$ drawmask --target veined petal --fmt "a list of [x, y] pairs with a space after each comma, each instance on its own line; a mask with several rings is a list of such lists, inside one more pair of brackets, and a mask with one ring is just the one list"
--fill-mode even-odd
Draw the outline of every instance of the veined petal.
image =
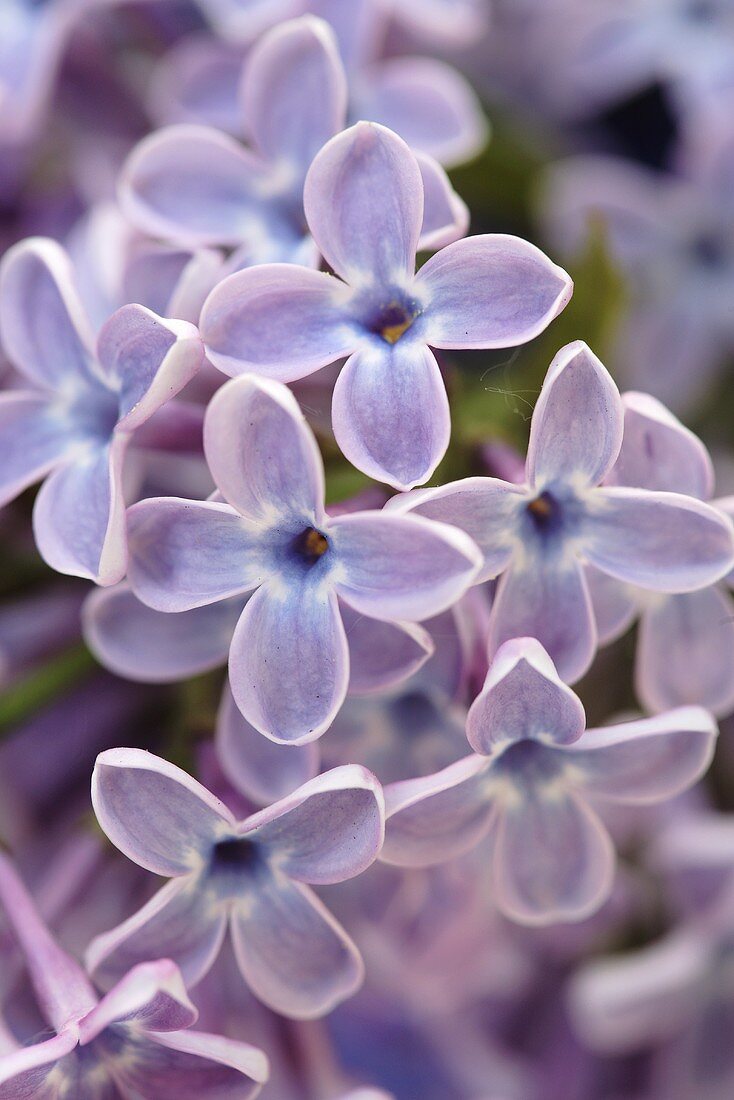
[[467, 205], [453, 188], [445, 171], [436, 160], [424, 153], [416, 153], [424, 188], [424, 215], [418, 247], [419, 251], [432, 251], [443, 247], [465, 236], [469, 227], [470, 215]]
[[180, 971], [169, 958], [138, 964], [124, 976], [80, 1022], [79, 1026], [81, 1043], [86, 1044], [95, 1038], [113, 1023], [130, 1022], [147, 1030], [168, 1032], [188, 1027], [197, 1021], [198, 1011], [189, 999]]
[[348, 292], [344, 284], [328, 274], [292, 264], [260, 264], [231, 274], [215, 287], [202, 308], [200, 327], [209, 360], [225, 374], [235, 376], [249, 370], [285, 382], [294, 381], [350, 353], [359, 339], [347, 318], [344, 306]]
[[245, 820], [240, 826], [241, 835], [267, 848], [273, 861], [288, 877], [312, 884], [328, 884], [342, 881], [360, 874], [377, 858], [384, 839], [384, 800], [380, 784], [371, 772], [359, 765], [345, 765], [330, 770], [312, 779], [277, 803]]
[[681, 494], [612, 487], [598, 489], [594, 495], [594, 507], [586, 519], [584, 554], [591, 564], [622, 581], [661, 592], [685, 592], [702, 588], [722, 578], [731, 568], [734, 561], [734, 528], [726, 517], [707, 504]]
[[639, 611], [639, 606], [634, 589], [593, 567], [587, 565], [585, 569], [585, 577], [590, 596], [597, 628], [599, 645], [605, 645], [624, 634], [634, 621]]
[[402, 682], [419, 670], [432, 655], [435, 648], [431, 635], [423, 627], [407, 622], [386, 622], [373, 619], [353, 610], [349, 605], [343, 604], [340, 609], [349, 647], [350, 667], [349, 694], [365, 694], [384, 690]]
[[0, 1061], [0, 1100], [18, 1100], [25, 1097], [52, 1100], [57, 1093], [51, 1091], [53, 1084], [49, 1079], [54, 1072], [58, 1062], [78, 1046], [78, 1033], [75, 1026], [70, 1026], [51, 1038], [13, 1051], [4, 1055]]
[[255, 145], [270, 160], [289, 164], [305, 173], [321, 147], [344, 126], [347, 104], [347, 83], [333, 31], [326, 21], [307, 15], [279, 25], [259, 40], [247, 59], [242, 88], [243, 113]]
[[133, 1042], [130, 1059], [122, 1059], [118, 1072], [122, 1083], [131, 1096], [175, 1097], [179, 1100], [199, 1100], [203, 1097], [220, 1097], [224, 1100], [254, 1100], [268, 1076], [268, 1062], [264, 1053], [248, 1044], [220, 1036], [193, 1031], [179, 1031], [172, 1033], [146, 1033]]
[[648, 719], [587, 731], [582, 743], [567, 747], [564, 751], [574, 772], [573, 782], [597, 797], [625, 803], [652, 803], [675, 796], [692, 785], [705, 773], [712, 758], [718, 730], [713, 717], [701, 707], [682, 707]]
[[335, 593], [328, 588], [305, 584], [282, 589], [276, 585], [264, 584], [250, 599], [236, 628], [230, 652], [229, 675], [233, 696], [243, 714], [261, 733], [279, 743], [302, 744], [317, 738], [329, 727], [345, 697], [349, 672], [348, 648]]
[[235, 598], [188, 611], [175, 616], [151, 609], [136, 597], [126, 583], [113, 588], [97, 589], [88, 595], [82, 611], [82, 623], [85, 641], [100, 663], [118, 675], [141, 682], [165, 683], [183, 679], [222, 666], [226, 663], [233, 631], [244, 607], [244, 599]]
[[45, 477], [60, 463], [70, 446], [69, 427], [49, 408], [49, 399], [46, 394], [27, 391], [13, 391], [0, 394], [0, 507], [12, 500], [28, 487]]
[[430, 349], [413, 340], [403, 339], [391, 347], [386, 342], [384, 348], [371, 345], [359, 349], [350, 357], [337, 378], [332, 398], [332, 425], [337, 444], [350, 462], [369, 476], [404, 490], [427, 481], [444, 455], [450, 438], [450, 411], [444, 383], [437, 363]]
[[605, 367], [582, 341], [577, 341], [563, 348], [555, 357], [547, 374], [533, 413], [526, 465], [528, 483], [540, 489], [556, 481], [572, 481], [585, 485], [597, 485], [608, 473], [618, 456], [624, 429], [624, 413], [619, 391]]
[[519, 238], [503, 234], [487, 234], [466, 238], [449, 245], [426, 262], [416, 278], [415, 289], [425, 299], [424, 332], [427, 343], [437, 348], [496, 348], [513, 346], [527, 342], [544, 330], [570, 300], [573, 285], [565, 271], [555, 265], [535, 246]]
[[391, 131], [374, 123], [360, 122], [331, 139], [315, 157], [307, 175], [304, 190], [304, 207], [309, 227], [324, 258], [334, 271], [352, 285], [400, 282], [413, 275], [417, 248], [423, 217], [423, 190], [420, 170], [414, 155], [404, 141]]
[[272, 1009], [290, 1018], [307, 1019], [323, 1016], [357, 990], [363, 979], [364, 967], [357, 948], [312, 891], [304, 885], [281, 878], [271, 878], [263, 881], [247, 905], [235, 906], [231, 918], [231, 933], [236, 957], [243, 976], [255, 995]]
[[474, 581], [480, 566], [480, 554], [470, 539], [456, 528], [419, 516], [371, 511], [344, 515], [331, 520], [329, 528], [339, 565], [337, 588], [340, 596], [356, 610], [372, 617], [387, 620], [419, 620], [429, 618], [453, 605]]
[[470, 850], [490, 831], [497, 810], [488, 793], [487, 773], [490, 764], [483, 756], [471, 755], [450, 765], [434, 775], [394, 783], [385, 788], [387, 820], [385, 841], [380, 857], [382, 861], [402, 866], [427, 866], [456, 857]]
[[115, 846], [137, 864], [159, 875], [178, 876], [199, 868], [226, 825], [231, 825], [234, 819], [224, 804], [183, 770], [144, 750], [119, 748], [104, 751], [97, 757], [92, 780], [92, 803], [100, 826]]
[[208, 464], [220, 492], [226, 500], [251, 521], [270, 526], [280, 518], [294, 516], [319, 523], [324, 519], [324, 476], [322, 459], [314, 437], [292, 393], [283, 384], [250, 376], [230, 380], [216, 392], [207, 409], [204, 431], [204, 449]]
[[130, 556], [128, 575], [132, 589], [138, 597], [155, 610], [166, 612], [186, 611], [251, 591], [265, 579], [265, 567], [257, 535], [231, 506], [214, 501], [199, 501], [165, 497], [143, 500], [128, 510], [128, 532]]
[[86, 952], [86, 964], [98, 985], [108, 989], [121, 980], [131, 967], [149, 959], [164, 957], [173, 961], [179, 969], [187, 987], [194, 985], [209, 971], [219, 953], [226, 930], [226, 907], [217, 905], [207, 891], [200, 889], [195, 879], [186, 876], [168, 882], [139, 911], [115, 928], [93, 939]]

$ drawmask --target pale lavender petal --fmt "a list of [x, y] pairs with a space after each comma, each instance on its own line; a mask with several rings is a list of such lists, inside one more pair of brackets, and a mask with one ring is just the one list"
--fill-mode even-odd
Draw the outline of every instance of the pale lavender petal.
[[119, 1075], [127, 1095], [144, 1097], [148, 1100], [200, 1100], [205, 1097], [215, 1100], [254, 1100], [268, 1076], [268, 1062], [264, 1053], [250, 1045], [222, 1036], [192, 1031], [180, 1031], [173, 1033], [148, 1033], [131, 1042], [131, 1058], [122, 1060]]
[[303, 745], [285, 745], [277, 744], [265, 737], [246, 720], [235, 703], [229, 687], [225, 686], [217, 718], [216, 739], [217, 754], [223, 771], [236, 788], [256, 805], [267, 805], [284, 797], [315, 776], [319, 770], [320, 752], [315, 742]]
[[420, 516], [371, 511], [342, 516], [331, 520], [329, 529], [339, 564], [337, 587], [340, 596], [356, 610], [375, 618], [389, 620], [419, 620], [429, 618], [452, 606], [475, 580], [481, 561], [479, 552], [467, 535], [455, 528]]
[[596, 623], [599, 645], [605, 645], [624, 634], [634, 621], [639, 612], [639, 605], [634, 589], [591, 566], [586, 566], [585, 575]]
[[249, 375], [230, 381], [218, 390], [207, 408], [204, 431], [204, 450], [210, 470], [222, 496], [249, 520], [270, 528], [281, 519], [294, 517], [304, 525], [324, 523], [324, 480], [323, 463], [315, 439], [293, 394], [282, 384]]
[[189, 999], [180, 971], [170, 959], [162, 959], [152, 962], [145, 962], [133, 967], [79, 1023], [80, 1038], [82, 1045], [90, 1042], [112, 1024], [123, 1022], [132, 1023], [146, 1030], [170, 1032], [189, 1027], [197, 1021], [198, 1011]]
[[609, 471], [617, 458], [623, 437], [624, 413], [619, 391], [607, 370], [585, 343], [577, 341], [563, 348], [555, 357], [547, 374], [533, 413], [526, 465], [527, 477], [530, 484], [540, 488], [557, 481], [573, 480], [581, 485], [597, 485]]
[[488, 762], [483, 756], [471, 755], [450, 765], [434, 775], [394, 783], [385, 788], [387, 820], [385, 841], [380, 857], [382, 861], [403, 866], [427, 866], [457, 857], [473, 848], [490, 830], [497, 809], [488, 792]]
[[570, 300], [573, 284], [565, 271], [555, 265], [535, 246], [519, 238], [503, 234], [471, 236], [451, 244], [427, 261], [417, 276], [415, 286], [424, 303], [423, 330], [427, 343], [438, 348], [500, 348], [524, 343], [541, 333]]
[[166, 612], [182, 612], [245, 593], [257, 587], [266, 576], [266, 567], [255, 532], [247, 527], [241, 516], [227, 504], [211, 501], [204, 502], [174, 498], [153, 498], [138, 503], [128, 510], [129, 567], [128, 576], [132, 589], [141, 600], [156, 610]]
[[352, 285], [368, 285], [376, 282], [389, 285], [412, 276], [423, 216], [423, 191], [421, 175], [416, 158], [402, 139], [386, 128], [373, 123], [360, 122], [330, 140], [316, 156], [307, 175], [304, 190], [304, 207], [308, 224], [319, 248], [330, 267]]
[[470, 477], [438, 487], [415, 491], [403, 497], [394, 498], [389, 502], [391, 509], [411, 512], [458, 527], [467, 533], [483, 554], [483, 566], [476, 583], [494, 578], [508, 566], [515, 544], [516, 517], [526, 502], [527, 495], [524, 489], [495, 478]]
[[312, 891], [304, 885], [283, 879], [270, 878], [263, 881], [246, 905], [234, 907], [231, 919], [231, 932], [237, 961], [244, 978], [257, 997], [275, 1011], [290, 1018], [307, 1019], [324, 1015], [357, 990], [363, 979], [364, 968], [357, 948]]
[[339, 882], [360, 874], [377, 858], [384, 839], [384, 800], [380, 784], [371, 772], [359, 765], [344, 765], [319, 775], [277, 803], [245, 820], [240, 826], [240, 834], [272, 852], [272, 858], [288, 877], [315, 885]]
[[85, 641], [98, 660], [107, 668], [125, 678], [143, 682], [163, 683], [185, 679], [224, 665], [227, 660], [232, 635], [244, 605], [242, 599], [236, 598], [194, 609], [176, 616], [153, 610], [139, 600], [125, 583], [113, 588], [94, 590], [87, 598], [82, 613], [82, 623]]
[[552, 662], [540, 643], [534, 638], [517, 638], [502, 644], [495, 655], [482, 691], [471, 706], [467, 720], [467, 738], [476, 752], [489, 756], [498, 745], [511, 741], [533, 739], [555, 744], [569, 744], [579, 739], [585, 730], [585, 712], [580, 700], [560, 679]]
[[445, 171], [438, 162], [426, 154], [416, 152], [424, 187], [424, 213], [420, 239], [418, 245], [419, 251], [432, 251], [443, 247], [465, 236], [469, 227], [470, 213], [466, 204], [453, 188]]
[[367, 617], [345, 604], [340, 609], [349, 647], [350, 667], [349, 694], [364, 694], [387, 689], [405, 680], [421, 668], [434, 652], [434, 644], [430, 634], [423, 627], [410, 623], [388, 623]]
[[113, 438], [110, 446], [89, 448], [53, 472], [46, 480], [37, 496], [33, 513], [33, 530], [39, 553], [58, 572], [91, 579], [102, 585], [114, 584], [124, 576], [127, 565], [127, 554], [125, 532], [125, 503], [122, 490], [122, 468], [128, 439], [122, 434]]
[[625, 803], [652, 803], [675, 796], [694, 784], [706, 771], [713, 755], [718, 729], [713, 717], [700, 707], [682, 707], [652, 718], [588, 731], [581, 744], [568, 747], [565, 751], [572, 769], [572, 781], [597, 797]]
[[395, 5], [394, 16], [407, 26], [410, 31], [423, 38], [449, 48], [474, 42], [478, 40], [486, 26], [488, 12], [485, 0], [422, 0], [421, 5], [405, 2]]
[[43, 478], [59, 464], [71, 443], [69, 425], [50, 409], [48, 397], [44, 394], [25, 391], [0, 393], [0, 506], [8, 503], [28, 487]]
[[16, 367], [41, 387], [56, 390], [63, 384], [90, 382], [96, 380], [93, 352], [94, 346], [93, 334], [74, 286], [73, 271], [67, 254], [57, 242], [37, 236], [21, 242], [5, 253], [0, 271], [0, 327], [4, 349]]
[[209, 971], [219, 953], [226, 930], [226, 908], [218, 905], [206, 890], [201, 889], [196, 879], [189, 876], [168, 882], [139, 911], [115, 928], [93, 939], [86, 952], [86, 964], [98, 985], [108, 989], [121, 980], [131, 967], [152, 958], [164, 957], [173, 961], [180, 970], [187, 987], [194, 985]]
[[102, 752], [97, 758], [92, 779], [92, 804], [100, 826], [115, 846], [138, 865], [163, 876], [179, 876], [200, 868], [222, 832], [234, 819], [224, 804], [183, 770], [142, 749], [118, 748]]
[[99, 361], [119, 387], [119, 428], [132, 431], [150, 417], [155, 411], [178, 393], [193, 376], [204, 361], [204, 347], [195, 326], [185, 321], [166, 320], [141, 305], [128, 305], [115, 312], [103, 326], [98, 339]]
[[624, 437], [618, 458], [607, 479], [607, 483], [637, 488], [675, 492], [706, 500], [712, 495], [714, 482], [713, 467], [707, 449], [697, 436], [682, 424], [664, 405], [649, 394], [631, 391], [622, 395], [624, 410]]
[[222, 36], [245, 45], [256, 39], [271, 26], [298, 13], [302, 6], [302, 0], [247, 0], [244, 5], [241, 0], [207, 0], [206, 11], [214, 27]]
[[393, 345], [368, 345], [353, 354], [342, 369], [335, 384], [332, 403], [332, 422], [335, 438], [341, 450], [350, 462], [369, 476], [404, 490], [427, 481], [444, 455], [450, 439], [450, 411], [444, 383], [437, 363], [430, 349], [416, 342], [404, 339]]
[[500, 579], [490, 618], [489, 654], [491, 658], [502, 643], [517, 637], [535, 637], [543, 645], [564, 681], [572, 683], [579, 679], [591, 665], [597, 645], [594, 615], [583, 569], [572, 557], [562, 560], [548, 560], [540, 556], [529, 556], [520, 562], [514, 562]]
[[599, 489], [595, 495], [594, 508], [585, 521], [584, 554], [591, 564], [621, 581], [662, 592], [685, 592], [704, 587], [722, 578], [732, 567], [734, 560], [734, 529], [727, 518], [705, 503], [679, 494], [612, 487]]
[[614, 848], [604, 827], [594, 813], [572, 793], [551, 792], [545, 795], [542, 785], [523, 791], [522, 797], [508, 801], [501, 809], [494, 834], [493, 867], [494, 898], [501, 911], [510, 918], [523, 924], [538, 925], [583, 920], [601, 906], [611, 890], [615, 863]]
[[262, 264], [231, 274], [213, 290], [202, 309], [200, 326], [209, 359], [223, 372], [233, 376], [249, 370], [286, 382], [298, 379], [350, 353], [359, 339], [346, 319], [345, 306], [347, 290], [342, 282], [327, 274], [291, 264]]
[[0, 1061], [0, 1100], [56, 1100], [57, 1095], [54, 1070], [58, 1062], [78, 1045], [78, 1032], [72, 1025], [51, 1038], [16, 1050], [4, 1055]]
[[146, 97], [149, 114], [158, 126], [179, 123], [190, 123], [213, 126], [220, 130], [236, 135], [241, 131], [243, 122], [241, 106], [238, 100], [238, 88], [241, 80], [243, 60], [243, 48], [203, 32], [187, 35], [170, 48], [155, 65]]
[[242, 89], [244, 116], [254, 143], [267, 159], [290, 166], [305, 173], [321, 147], [344, 126], [347, 106], [347, 84], [333, 32], [326, 22], [308, 15], [277, 26], [260, 40], [247, 59]]
[[122, 207], [132, 222], [144, 232], [185, 245], [216, 244], [236, 246], [249, 237], [261, 235], [263, 222], [262, 199], [257, 190], [265, 184], [265, 165], [234, 139], [212, 128], [183, 124], [164, 128], [146, 137], [134, 148], [123, 167], [119, 187]]
[[457, 69], [441, 61], [429, 57], [411, 56], [386, 60], [365, 70], [357, 90], [357, 105], [361, 116], [381, 123], [401, 135], [411, 148], [427, 153], [449, 168], [471, 158], [480, 152], [487, 139], [489, 129], [476, 96], [469, 84]]
[[307, 583], [289, 588], [265, 583], [250, 599], [235, 631], [230, 652], [229, 675], [233, 695], [242, 714], [262, 733], [279, 743], [303, 744], [319, 737], [330, 725], [345, 697], [349, 672], [348, 648], [335, 593]]
[[723, 587], [710, 587], [696, 592], [664, 597], [645, 610], [641, 617], [637, 643], [635, 674], [636, 695], [648, 711], [659, 711], [680, 705], [700, 704], [721, 717], [734, 711], [734, 600]]

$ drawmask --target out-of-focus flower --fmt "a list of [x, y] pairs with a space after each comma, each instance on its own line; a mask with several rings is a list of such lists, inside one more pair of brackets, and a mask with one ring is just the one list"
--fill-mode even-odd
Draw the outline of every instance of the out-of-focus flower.
[[711, 716], [701, 708], [683, 708], [655, 718], [585, 732], [585, 712], [578, 698], [564, 685], [539, 641], [525, 638], [506, 642], [497, 653], [482, 691], [468, 713], [467, 736], [475, 753], [432, 776], [390, 785], [386, 790], [388, 825], [382, 859], [404, 866], [426, 866], [465, 852], [490, 833], [492, 837], [492, 878], [496, 903], [505, 914], [523, 923], [538, 924], [586, 918], [606, 900], [612, 885], [615, 852], [606, 830], [590, 805], [595, 800], [646, 804], [669, 798], [692, 785], [704, 773], [712, 757], [717, 728]]
[[162, 951], [179, 965], [187, 984], [195, 984], [211, 968], [229, 926], [240, 972], [256, 997], [288, 1017], [307, 1018], [324, 1014], [359, 987], [363, 967], [357, 949], [306, 884], [336, 883], [359, 874], [375, 860], [383, 842], [384, 808], [381, 787], [373, 775], [357, 765], [338, 768], [321, 775], [271, 807], [238, 823], [221, 801], [178, 768], [144, 751], [118, 748], [99, 755], [93, 779], [92, 801], [101, 826], [117, 847], [140, 866], [171, 879], [135, 916], [91, 943], [87, 958], [91, 969], [107, 985], [139, 958]]

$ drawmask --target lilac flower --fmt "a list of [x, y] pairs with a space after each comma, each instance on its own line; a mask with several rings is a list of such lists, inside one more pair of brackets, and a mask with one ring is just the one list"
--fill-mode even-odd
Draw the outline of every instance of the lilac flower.
[[486, 477], [469, 478], [435, 489], [425, 489], [394, 500], [395, 511], [414, 512], [455, 525], [468, 532], [485, 554], [481, 580], [501, 574], [490, 618], [490, 657], [505, 640], [525, 634], [539, 638], [566, 681], [576, 681], [589, 668], [597, 646], [597, 633], [584, 566], [588, 564], [612, 578], [656, 592], [686, 592], [707, 587], [731, 569], [733, 547], [731, 522], [710, 506], [683, 494], [600, 484], [616, 462], [622, 442], [624, 417], [620, 394], [605, 368], [585, 344], [576, 342], [562, 349], [552, 362], [532, 417], [524, 486]]
[[196, 0], [201, 11], [210, 21], [215, 30], [224, 37], [237, 42], [250, 42], [279, 22], [299, 13], [304, 8], [303, 0]]
[[135, 916], [93, 941], [88, 954], [89, 967], [107, 984], [136, 959], [163, 951], [179, 965], [188, 985], [195, 984], [212, 967], [228, 926], [240, 972], [255, 995], [278, 1012], [296, 1018], [318, 1017], [355, 991], [362, 979], [362, 962], [355, 946], [306, 884], [337, 883], [361, 873], [376, 859], [384, 837], [384, 809], [381, 788], [372, 774], [355, 765], [326, 772], [274, 805], [238, 823], [222, 803], [180, 769], [148, 753], [133, 749], [116, 749], [100, 754], [93, 777], [92, 800], [98, 821], [113, 843], [138, 865], [172, 879]]
[[268, 1074], [267, 1058], [255, 1047], [218, 1036], [184, 1030], [196, 1021], [198, 1012], [189, 999], [179, 971], [170, 960], [147, 961], [131, 969], [100, 1001], [80, 966], [54, 942], [6, 855], [0, 854], [0, 899], [22, 948], [43, 1015], [56, 1034], [29, 1046], [17, 1047], [0, 1059], [0, 1097], [4, 1100], [33, 1097], [49, 1100], [95, 1100], [102, 1095], [111, 1099], [136, 1096], [148, 1100], [166, 1096], [186, 1098], [217, 1096], [249, 1100], [257, 1095]]
[[182, 612], [254, 591], [239, 618], [230, 647], [229, 676], [236, 703], [250, 723], [275, 741], [302, 743], [319, 737], [330, 724], [344, 699], [349, 679], [349, 653], [338, 598], [365, 617], [392, 622], [426, 619], [453, 604], [473, 581], [479, 565], [479, 553], [463, 532], [426, 520], [371, 511], [329, 518], [323, 507], [324, 471], [316, 443], [291, 393], [278, 383], [246, 376], [228, 383], [212, 398], [205, 419], [204, 445], [207, 460], [223, 500], [203, 502], [168, 498], [145, 500], [129, 510], [130, 582], [137, 597], [159, 612]]
[[315, 241], [337, 277], [295, 266], [267, 264], [231, 275], [212, 292], [202, 311], [201, 328], [211, 361], [228, 375], [249, 370], [290, 382], [348, 355], [334, 390], [331, 420], [340, 449], [353, 464], [369, 475], [404, 489], [429, 478], [445, 451], [451, 429], [448, 402], [438, 365], [429, 347], [501, 347], [525, 342], [542, 331], [570, 299], [570, 278], [529, 243], [507, 235], [488, 235], [457, 241], [434, 256], [415, 275], [414, 264], [423, 217], [423, 190], [417, 160], [398, 136], [378, 125], [361, 123], [334, 138], [317, 155], [307, 175], [304, 194], [306, 217]]
[[126, 567], [125, 519], [122, 480], [124, 459], [135, 430], [188, 382], [203, 361], [203, 348], [195, 327], [185, 322], [163, 320], [145, 308], [132, 305], [117, 311], [102, 329], [96, 347], [75, 290], [68, 258], [61, 247], [52, 241], [38, 238], [19, 243], [5, 256], [0, 272], [0, 320], [4, 348], [29, 387], [0, 395], [0, 503], [6, 503], [35, 482], [46, 478], [34, 505], [34, 532], [40, 555], [57, 571], [112, 584], [124, 575]]
[[[168, 127], [144, 139], [131, 154], [121, 176], [120, 197], [128, 216], [143, 230], [187, 246], [218, 244], [237, 248], [229, 262], [231, 270], [268, 261], [286, 261], [316, 265], [318, 255], [303, 214], [303, 181], [316, 152], [345, 125], [347, 100], [346, 78], [331, 29], [323, 21], [308, 16], [274, 29], [259, 42], [248, 57], [242, 87], [242, 109], [253, 149], [247, 150], [229, 136], [210, 127], [182, 125]], [[436, 247], [465, 233], [469, 215], [439, 165], [424, 156], [420, 163], [429, 197], [422, 236], [423, 247]]]
[[536, 639], [526, 638], [507, 642], [498, 650], [482, 691], [469, 711], [466, 734], [475, 753], [432, 776], [401, 782], [386, 788], [388, 827], [382, 858], [387, 862], [409, 866], [425, 866], [466, 852], [490, 833], [492, 838], [492, 880], [496, 904], [508, 917], [529, 925], [583, 919], [600, 907], [611, 890], [614, 868], [614, 849], [606, 830], [590, 805], [596, 800], [642, 805], [667, 799], [692, 785], [704, 773], [712, 757], [717, 730], [712, 717], [701, 708], [682, 708], [658, 717], [584, 732], [585, 714], [579, 699], [561, 682], [548, 655]]

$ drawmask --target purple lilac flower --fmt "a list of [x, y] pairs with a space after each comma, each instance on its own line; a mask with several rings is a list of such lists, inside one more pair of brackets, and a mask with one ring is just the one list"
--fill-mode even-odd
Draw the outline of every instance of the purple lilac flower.
[[[125, 212], [142, 230], [186, 246], [217, 244], [237, 249], [229, 262], [230, 270], [267, 261], [284, 261], [316, 265], [318, 255], [303, 214], [303, 181], [316, 152], [346, 124], [347, 83], [334, 37], [327, 23], [309, 16], [282, 25], [266, 35], [248, 55], [241, 92], [242, 110], [253, 149], [247, 149], [226, 134], [209, 127], [182, 125], [168, 127], [145, 138], [129, 157], [121, 177], [120, 194]], [[421, 167], [428, 196], [422, 233], [422, 247], [432, 248], [463, 235], [468, 225], [468, 213], [437, 163], [422, 155]]]
[[301, 743], [317, 738], [329, 726], [344, 699], [349, 679], [349, 652], [338, 600], [366, 617], [394, 623], [429, 618], [454, 603], [472, 582], [480, 565], [477, 548], [461, 531], [431, 521], [374, 511], [328, 517], [323, 506], [324, 474], [318, 447], [291, 393], [279, 383], [247, 376], [227, 383], [213, 398], [206, 413], [204, 439], [206, 457], [222, 499], [204, 502], [162, 497], [141, 502], [129, 510], [130, 582], [137, 597], [157, 611], [183, 612], [253, 591], [238, 621], [230, 647], [229, 678], [235, 701], [249, 722], [274, 741]]
[[383, 793], [374, 775], [355, 765], [326, 772], [269, 808], [239, 822], [222, 803], [180, 769], [148, 753], [133, 749], [117, 749], [100, 754], [93, 777], [92, 799], [98, 822], [116, 846], [140, 866], [171, 879], [137, 914], [91, 943], [88, 955], [89, 968], [107, 985], [133, 962], [162, 952], [177, 963], [188, 985], [195, 984], [212, 967], [228, 927], [240, 971], [255, 996], [276, 1010], [295, 1019], [320, 1016], [357, 989], [363, 977], [359, 951], [306, 884], [337, 883], [361, 873], [376, 859], [384, 837]]
[[572, 285], [568, 276], [528, 242], [506, 235], [485, 235], [458, 241], [438, 252], [415, 274], [415, 256], [423, 218], [423, 188], [418, 162], [403, 141], [389, 130], [375, 124], [361, 123], [334, 138], [317, 155], [307, 175], [304, 194], [306, 217], [317, 246], [338, 277], [290, 265], [267, 264], [231, 275], [214, 290], [202, 310], [201, 327], [211, 361], [228, 375], [251, 371], [290, 382], [345, 356], [350, 356], [335, 383], [331, 419], [339, 448], [355, 466], [377, 479], [405, 489], [428, 479], [446, 450], [450, 429], [449, 407], [443, 381], [431, 348], [502, 347], [526, 342], [543, 330], [569, 300]]
[[654, 718], [585, 732], [585, 715], [580, 700], [562, 683], [547, 653], [536, 639], [526, 638], [506, 642], [497, 652], [482, 691], [468, 712], [467, 737], [475, 753], [434, 775], [393, 784], [385, 789], [388, 823], [382, 859], [401, 866], [426, 866], [468, 851], [483, 838], [492, 834], [492, 881], [496, 905], [511, 918], [530, 925], [585, 918], [601, 906], [612, 888], [615, 849], [592, 805], [596, 799], [627, 804], [652, 803], [669, 798], [692, 785], [705, 772], [712, 757], [717, 728], [711, 716], [701, 708], [682, 708]]
[[575, 682], [590, 667], [597, 645], [597, 632], [584, 566], [589, 565], [619, 581], [657, 592], [686, 592], [707, 587], [728, 572], [734, 547], [731, 521], [708, 505], [684, 494], [601, 484], [617, 459], [623, 439], [624, 411], [619, 393], [607, 370], [584, 343], [578, 341], [562, 349], [553, 360], [533, 413], [526, 464], [526, 484], [520, 485], [493, 478], [475, 477], [405, 495], [390, 503], [403, 514], [414, 512], [458, 526], [470, 534], [485, 555], [480, 580], [501, 575], [490, 617], [490, 656], [508, 639], [526, 635], [539, 638], [566, 681]]
[[255, 1098], [268, 1074], [267, 1058], [254, 1047], [215, 1035], [186, 1030], [196, 1021], [198, 1013], [188, 996], [179, 970], [168, 958], [134, 966], [100, 1001], [81, 967], [55, 943], [7, 856], [0, 852], [0, 900], [24, 954], [40, 1008], [54, 1035], [29, 1046], [16, 1045], [0, 1062], [0, 1097], [4, 1100], [32, 1097], [47, 1100], [94, 1100], [103, 1095], [112, 1099], [134, 1096], [147, 1100], [174, 1096], [183, 1100], [204, 1095], [243, 1100]]
[[102, 329], [96, 344], [75, 290], [69, 261], [61, 246], [50, 240], [38, 238], [19, 243], [5, 256], [0, 273], [0, 321], [4, 348], [29, 387], [0, 395], [0, 503], [6, 503], [31, 484], [45, 478], [34, 507], [34, 535], [41, 556], [57, 571], [111, 584], [123, 577], [126, 567], [125, 513], [122, 483], [123, 462], [135, 430], [185, 385], [203, 362], [203, 348], [196, 329], [186, 322], [165, 320], [141, 306], [130, 305], [116, 312]]

